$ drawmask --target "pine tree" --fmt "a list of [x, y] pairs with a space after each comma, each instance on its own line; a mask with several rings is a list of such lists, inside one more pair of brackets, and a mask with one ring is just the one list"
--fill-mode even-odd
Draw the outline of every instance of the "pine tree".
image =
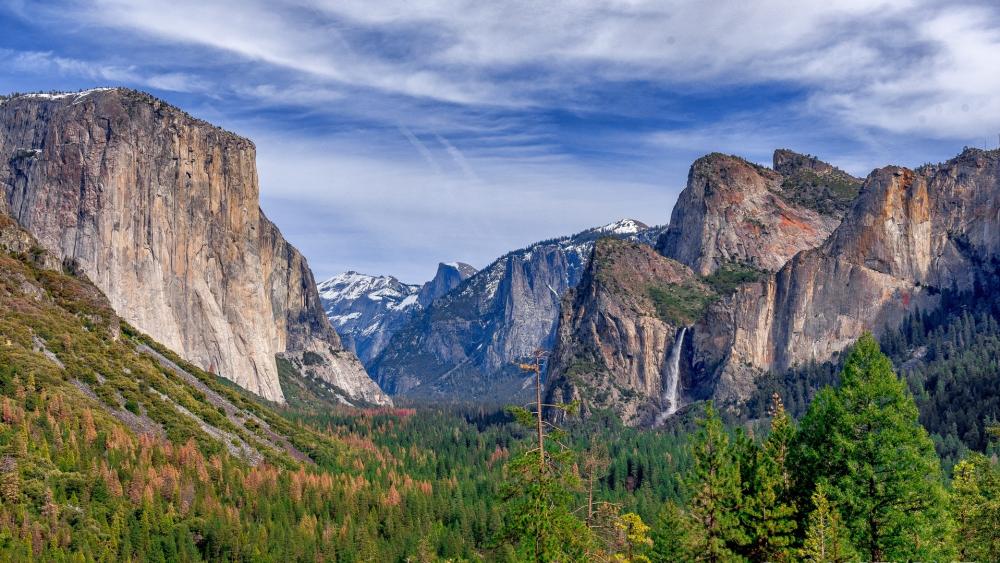
[[927, 433], [917, 421], [917, 408], [905, 385], [894, 373], [889, 359], [880, 352], [878, 344], [869, 333], [857, 342], [847, 359], [841, 374], [841, 383], [837, 390], [826, 388], [817, 395], [803, 419], [793, 452], [792, 465], [800, 470], [797, 490], [809, 496], [819, 482], [828, 482], [830, 498], [838, 507], [850, 532], [851, 541], [861, 552], [862, 558], [871, 560], [936, 559], [949, 557], [951, 552], [948, 543], [950, 520], [944, 509], [946, 501], [939, 461]]
[[582, 492], [583, 485], [576, 468], [574, 452], [562, 444], [565, 432], [543, 421], [541, 413], [546, 406], [572, 412], [575, 405], [545, 405], [541, 403], [541, 360], [543, 356], [540, 352], [536, 354], [536, 363], [529, 366], [535, 372], [536, 400], [533, 410], [510, 406], [509, 411], [521, 425], [528, 427], [535, 426], [536, 438], [535, 447], [512, 458], [505, 468], [507, 479], [500, 490], [505, 507], [505, 520], [500, 536], [501, 540], [515, 543], [517, 553], [522, 559], [536, 561], [565, 561], [585, 559], [597, 546], [591, 530], [574, 512], [574, 493]]
[[673, 502], [666, 502], [659, 515], [652, 535], [653, 545], [649, 555], [652, 563], [671, 563], [689, 559], [686, 515], [683, 512], [680, 506]]
[[786, 412], [779, 396], [775, 393], [772, 399], [770, 432], [760, 448], [754, 448], [755, 457], [752, 461], [749, 485], [745, 501], [745, 512], [750, 539], [748, 553], [749, 559], [761, 561], [781, 561], [791, 558], [791, 546], [794, 540], [796, 510], [790, 500], [791, 488], [791, 476], [787, 463], [788, 452], [795, 433], [794, 425]]
[[856, 557], [856, 553], [850, 544], [847, 531], [836, 508], [831, 505], [826, 493], [825, 486], [821, 483], [817, 487], [812, 496], [813, 510], [808, 517], [805, 540], [803, 547], [799, 552], [799, 556], [802, 560], [812, 563], [837, 563], [851, 560]]
[[686, 484], [690, 495], [688, 516], [692, 555], [699, 561], [717, 562], [738, 559], [736, 550], [747, 544], [748, 539], [740, 524], [740, 511], [742, 499], [740, 469], [721, 420], [710, 401], [705, 407], [705, 418], [698, 422], [701, 428], [693, 440], [692, 453], [694, 465]]
[[975, 453], [955, 465], [952, 492], [952, 506], [956, 524], [960, 560], [987, 560], [1000, 554], [1000, 469], [995, 462], [981, 454]]

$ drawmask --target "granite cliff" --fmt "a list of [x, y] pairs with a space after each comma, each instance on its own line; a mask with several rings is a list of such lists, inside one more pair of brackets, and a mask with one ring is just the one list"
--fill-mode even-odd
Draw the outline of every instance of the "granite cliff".
[[564, 297], [556, 342], [549, 370], [548, 403], [580, 401], [585, 417], [595, 409], [612, 409], [627, 425], [654, 424], [661, 412], [676, 412], [683, 402], [683, 390], [680, 385], [680, 358], [683, 353], [686, 330], [715, 293], [686, 266], [658, 254], [648, 245], [606, 238], [597, 241], [581, 283]]
[[197, 365], [219, 374], [268, 399], [283, 401], [275, 359], [284, 356], [304, 374], [323, 381], [350, 402], [387, 404], [388, 399], [370, 379], [355, 356], [344, 350], [323, 312], [311, 272], [301, 254], [287, 242], [259, 208], [254, 143], [199, 120], [144, 93], [123, 89], [101, 89], [71, 94], [29, 94], [4, 99], [0, 105], [0, 207], [56, 257], [85, 273], [109, 300], [116, 314]]
[[563, 294], [579, 283], [596, 240], [604, 236], [635, 238], [645, 232], [646, 226], [634, 220], [623, 220], [570, 236], [546, 241], [506, 254], [430, 304], [394, 335], [383, 352], [371, 365], [372, 374], [387, 392], [415, 398], [481, 402], [505, 402], [526, 393], [527, 380], [514, 364], [538, 349], [552, 347]]
[[898, 325], [908, 311], [935, 309], [942, 288], [968, 289], [995, 268], [1000, 254], [1000, 152], [967, 149], [957, 157], [939, 165], [928, 165], [915, 170], [891, 166], [872, 171], [843, 222], [822, 246], [798, 254], [780, 270], [760, 281], [744, 285], [732, 296], [714, 305], [694, 329], [694, 368], [708, 375], [706, 392], [727, 404], [738, 405], [752, 392], [757, 376], [766, 371], [781, 372], [799, 364], [832, 360], [864, 331], [876, 332]]
[[686, 187], [681, 193], [671, 215], [670, 223], [658, 242], [659, 252], [689, 266], [701, 275], [708, 275], [727, 265], [737, 264], [774, 272], [796, 253], [820, 245], [839, 223], [842, 209], [830, 201], [834, 192], [851, 200], [861, 181], [815, 159], [780, 149], [774, 155], [775, 169], [768, 169], [737, 157], [713, 153], [698, 160], [691, 166]]

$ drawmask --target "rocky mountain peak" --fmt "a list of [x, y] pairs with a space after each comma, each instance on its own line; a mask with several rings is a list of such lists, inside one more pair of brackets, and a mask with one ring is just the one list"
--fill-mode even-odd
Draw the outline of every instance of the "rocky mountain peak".
[[788, 149], [776, 149], [773, 154], [773, 169], [783, 176], [789, 176], [804, 170], [809, 170], [818, 174], [828, 174], [838, 170], [832, 165], [820, 160], [816, 156], [798, 153]]
[[739, 157], [714, 153], [696, 160], [691, 167], [686, 187], [679, 196], [666, 231], [659, 239], [657, 247], [663, 254], [689, 266], [701, 275], [708, 275], [727, 265], [738, 264], [774, 272], [799, 251], [819, 246], [840, 222], [836, 216], [823, 214], [787, 198], [782, 186], [785, 177], [776, 171], [751, 163]]
[[601, 233], [605, 233], [611, 235], [634, 235], [650, 227], [640, 221], [633, 219], [621, 219], [621, 220], [599, 227], [595, 230]]
[[683, 343], [675, 344], [687, 326], [695, 321], [714, 294], [689, 267], [656, 253], [650, 246], [629, 241], [604, 238], [595, 243], [593, 255], [579, 285], [564, 296], [556, 344], [549, 373], [549, 403], [580, 400], [585, 415], [596, 409], [612, 408], [627, 425], [652, 424], [660, 413], [678, 406], [684, 394], [679, 361], [667, 362], [671, 353], [680, 354]]
[[268, 399], [283, 401], [275, 357], [281, 356], [309, 376], [325, 381], [347, 402], [388, 404], [389, 400], [368, 377], [357, 358], [346, 351], [324, 315], [313, 278], [304, 257], [289, 243], [261, 211], [253, 142], [205, 122], [147, 94], [120, 87], [61, 94], [31, 94], [9, 97], [0, 106], [0, 186], [4, 210], [57, 258], [75, 264], [107, 296], [117, 314], [194, 363]]
[[450, 291], [477, 272], [476, 268], [468, 264], [459, 262], [450, 262], [448, 263], [439, 263], [435, 276], [432, 280], [426, 282], [420, 290], [417, 299], [421, 306], [426, 307], [432, 302]]
[[774, 152], [773, 159], [774, 170], [782, 175], [781, 192], [783, 198], [790, 202], [818, 212], [822, 214], [842, 218], [848, 210], [857, 196], [863, 180], [853, 176], [844, 171], [813, 156], [796, 153], [787, 149], [779, 149]]
[[936, 309], [943, 289], [966, 290], [994, 275], [993, 267], [1000, 254], [1000, 151], [966, 150], [954, 159], [915, 170], [894, 166], [877, 169], [869, 175], [842, 223], [823, 245], [797, 255], [778, 271], [759, 283], [745, 285], [730, 299], [717, 303], [695, 329], [695, 361], [705, 366], [720, 365], [714, 396], [722, 402], [738, 404], [752, 393], [758, 375], [768, 371], [780, 373], [796, 365], [829, 361], [867, 331], [877, 332], [899, 325], [911, 311]]

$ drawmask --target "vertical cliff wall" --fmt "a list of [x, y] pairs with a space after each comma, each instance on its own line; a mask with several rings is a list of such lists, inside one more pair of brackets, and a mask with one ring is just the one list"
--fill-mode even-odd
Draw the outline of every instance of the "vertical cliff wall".
[[596, 242], [593, 253], [579, 286], [568, 291], [564, 299], [555, 348], [548, 372], [548, 404], [580, 400], [584, 417], [595, 409], [612, 409], [626, 425], [651, 424], [672, 405], [668, 402], [670, 375], [679, 376], [669, 358], [681, 331], [693, 321], [713, 296], [712, 292], [687, 266], [660, 255], [647, 245], [614, 239], [601, 239]]
[[325, 317], [307, 263], [260, 211], [254, 145], [248, 140], [208, 124], [146, 94], [124, 89], [104, 89], [75, 94], [17, 96], [0, 102], [0, 179], [5, 211], [58, 257], [75, 262], [108, 297], [118, 315], [190, 360], [266, 398], [283, 401], [274, 357], [280, 354], [339, 389], [346, 399], [381, 403], [388, 401], [352, 355], [345, 352]]
[[787, 151], [775, 152], [775, 165], [782, 173], [753, 164], [737, 157], [713, 153], [695, 161], [690, 170], [687, 183], [672, 212], [669, 226], [658, 242], [658, 248], [662, 253], [691, 267], [697, 274], [708, 275], [728, 265], [737, 264], [775, 272], [798, 252], [819, 246], [839, 224], [843, 209], [832, 203], [833, 192], [852, 198], [861, 182], [818, 160]]
[[784, 267], [761, 282], [745, 285], [732, 297], [716, 305], [696, 328], [695, 361], [703, 372], [718, 371], [714, 395], [723, 402], [740, 403], [752, 392], [757, 374], [767, 370], [782, 371], [799, 364], [827, 361], [850, 345], [866, 330], [877, 332], [898, 324], [909, 311], [935, 308], [942, 288], [969, 289], [978, 276], [993, 271], [1000, 257], [1000, 151], [969, 150], [943, 164], [913, 170], [892, 166], [873, 171], [843, 222], [822, 246], [796, 255]]

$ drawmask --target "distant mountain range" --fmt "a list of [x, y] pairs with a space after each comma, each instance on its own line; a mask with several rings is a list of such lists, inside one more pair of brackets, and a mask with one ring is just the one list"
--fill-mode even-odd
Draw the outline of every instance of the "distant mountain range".
[[[695, 161], [666, 227], [650, 227], [628, 219], [506, 253], [480, 271], [464, 263], [440, 264], [434, 279], [418, 286], [351, 271], [316, 285], [306, 261], [259, 209], [254, 143], [202, 121], [143, 92], [114, 88], [62, 94], [30, 94], [0, 98], [0, 214], [69, 273], [87, 278], [104, 295], [115, 314], [194, 364], [276, 403], [285, 401], [282, 381], [316, 390], [351, 405], [388, 405], [392, 396], [407, 401], [504, 404], [524, 398], [531, 383], [516, 365], [538, 349], [550, 350], [546, 391], [553, 400], [580, 399], [585, 414], [608, 409], [632, 425], [657, 425], [693, 402], [712, 398], [730, 412], [741, 413], [765, 384], [833, 361], [865, 331], [886, 334], [911, 318], [941, 309], [944, 295], [986, 295], [1000, 285], [1000, 152], [968, 149], [945, 163], [912, 169], [888, 165], [861, 179], [808, 155], [777, 149], [770, 167], [715, 152]], [[916, 350], [906, 365], [925, 361]]]
[[[651, 228], [638, 221], [626, 219], [565, 237], [543, 241], [505, 255], [478, 272], [468, 265], [440, 265], [435, 279], [418, 289], [391, 278], [345, 273], [321, 284], [320, 289], [329, 317], [348, 343], [352, 342], [375, 380], [392, 394], [423, 400], [504, 402], [523, 394], [524, 378], [514, 364], [539, 348], [551, 347], [563, 293], [578, 283], [597, 239], [611, 237], [652, 242], [662, 233], [662, 228]], [[413, 295], [422, 296], [414, 302]]]
[[319, 294], [326, 314], [348, 348], [354, 351], [364, 363], [368, 364], [383, 350], [393, 334], [408, 322], [414, 314], [431, 304], [433, 300], [447, 293], [476, 272], [475, 268], [463, 262], [440, 263], [435, 277], [422, 285], [406, 284], [391, 276], [373, 276], [351, 271], [332, 277], [318, 285]]

